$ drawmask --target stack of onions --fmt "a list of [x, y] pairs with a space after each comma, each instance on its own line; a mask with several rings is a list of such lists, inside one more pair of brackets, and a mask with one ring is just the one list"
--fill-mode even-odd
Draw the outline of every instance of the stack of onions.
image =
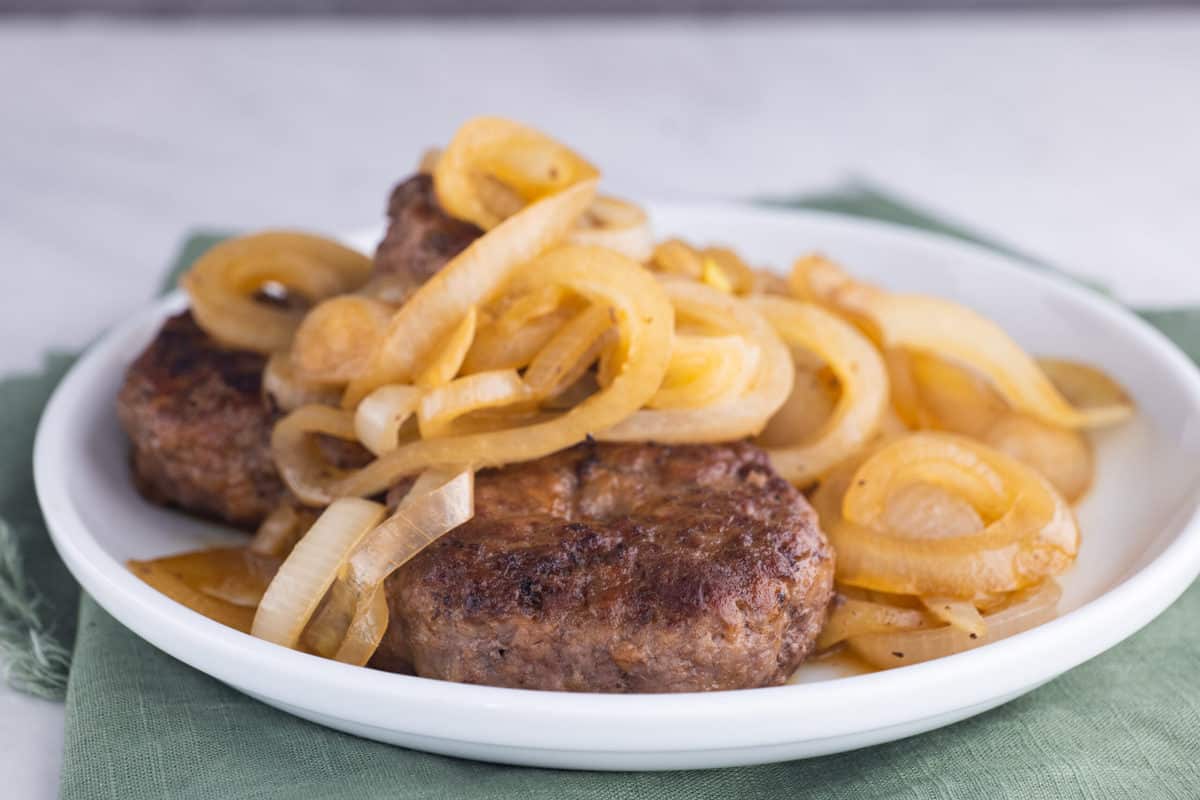
[[[371, 657], [388, 623], [384, 581], [431, 541], [471, 519], [473, 474], [480, 468], [540, 458], [586, 439], [698, 443], [757, 437], [782, 475], [801, 488], [817, 487], [813, 501], [836, 550], [841, 596], [820, 644], [826, 649], [845, 645], [876, 666], [896, 666], [966, 649], [1027, 627], [1053, 613], [1058, 591], [1053, 581], [1075, 558], [1080, 536], [1070, 506], [1090, 486], [1094, 462], [1085, 430], [1127, 418], [1132, 404], [1106, 375], [1078, 364], [1032, 359], [996, 325], [960, 305], [929, 297], [893, 294], [856, 280], [824, 257], [801, 258], [788, 281], [751, 267], [727, 247], [696, 247], [675, 238], [654, 245], [646, 214], [630, 202], [597, 195], [598, 170], [568, 147], [519, 123], [484, 116], [465, 124], [446, 148], [427, 157], [439, 203], [450, 215], [478, 224], [486, 232], [398, 307], [371, 292], [369, 259], [332, 242], [305, 234], [269, 233], [230, 241], [201, 258], [185, 280], [199, 323], [222, 342], [270, 354], [265, 384], [286, 414], [273, 429], [272, 449], [279, 472], [299, 503], [324, 510], [307, 531], [296, 530], [305, 516], [285, 507], [264, 526], [257, 549], [286, 555], [268, 586], [247, 576], [253, 621], [243, 605], [232, 612], [198, 561], [139, 565], [142, 575], [195, 609], [283, 645], [361, 665]], [[346, 470], [325, 459], [322, 437], [360, 443], [374, 458], [363, 468]], [[415, 475], [413, 488], [392, 512], [371, 499]]]

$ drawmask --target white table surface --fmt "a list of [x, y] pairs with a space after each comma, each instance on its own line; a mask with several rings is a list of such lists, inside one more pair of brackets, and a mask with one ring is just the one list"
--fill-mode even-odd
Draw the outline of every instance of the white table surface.
[[[1101, 280], [1131, 303], [1200, 303], [1200, 14], [1185, 11], [1091, 16], [948, 16], [614, 21], [578, 19], [557, 23], [410, 22], [141, 24], [95, 20], [0, 23], [0, 372], [32, 367], [48, 347], [77, 348], [146, 301], [185, 231], [199, 225], [238, 228], [285, 225], [335, 232], [378, 221], [390, 183], [410, 169], [423, 146], [445, 140], [458, 122], [475, 113], [499, 113], [536, 123], [567, 140], [602, 165], [615, 192], [659, 199], [728, 198], [827, 187], [854, 176], [869, 179], [1079, 273]], [[0, 690], [0, 796], [54, 798], [62, 737], [62, 707]]]

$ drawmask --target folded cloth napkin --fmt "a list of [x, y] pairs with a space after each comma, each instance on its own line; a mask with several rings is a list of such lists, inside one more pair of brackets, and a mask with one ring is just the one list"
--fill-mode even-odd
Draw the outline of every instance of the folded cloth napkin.
[[[1200, 586], [1195, 585], [1162, 617], [1122, 645], [1024, 697], [976, 718], [918, 737], [836, 756], [756, 767], [673, 773], [597, 773], [544, 770], [478, 763], [395, 748], [328, 730], [264, 706], [185, 666], [133, 636], [85, 595], [79, 600], [77, 632], [66, 693], [66, 739], [61, 788], [62, 798], [197, 798], [410, 798], [472, 800], [487, 798], [774, 798], [778, 797], [887, 798], [1196, 798], [1200, 791]], [[0, 520], [0, 604], [0, 652], [10, 683], [49, 697], [63, 689], [74, 620], [69, 611], [77, 590], [49, 547], [33, 494], [30, 466], [31, 435], [42, 405], [71, 359], [53, 355], [40, 374], [15, 376], [0, 382]], [[932, 230], [1000, 248], [871, 190], [855, 190], [785, 203], [790, 206], [835, 210]], [[1200, 309], [1144, 314], [1191, 354], [1200, 356]], [[178, 271], [216, 239], [192, 238], [175, 267]], [[870, 709], [847, 709], [846, 714], [869, 714]]]

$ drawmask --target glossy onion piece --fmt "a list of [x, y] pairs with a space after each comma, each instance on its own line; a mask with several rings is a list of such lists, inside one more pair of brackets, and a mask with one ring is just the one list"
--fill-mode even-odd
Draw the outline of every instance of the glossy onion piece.
[[314, 510], [285, 501], [280, 504], [260, 523], [248, 548], [252, 552], [281, 558], [285, 557], [315, 521], [316, 515]]
[[348, 386], [343, 404], [351, 408], [367, 394], [380, 386], [393, 383], [409, 383], [434, 354], [438, 345], [460, 324], [472, 306], [480, 306], [499, 293], [511, 277], [534, 258], [562, 239], [595, 195], [595, 181], [587, 181], [529, 206], [475, 241], [431, 278], [395, 313], [366, 373]]
[[341, 393], [341, 387], [335, 383], [314, 382], [300, 377], [292, 363], [290, 351], [278, 351], [269, 357], [263, 372], [262, 385], [264, 394], [279, 410], [290, 411], [303, 405], [314, 404], [337, 405]]
[[965, 632], [972, 638], [977, 638], [985, 636], [987, 632], [987, 626], [979, 611], [971, 600], [942, 596], [924, 596], [920, 599], [930, 613], [945, 623]]
[[473, 473], [469, 470], [452, 473], [433, 468], [421, 474], [392, 515], [363, 538], [330, 590], [321, 610], [303, 636], [317, 652], [348, 663], [365, 664], [378, 646], [387, 625], [388, 615], [383, 583], [392, 573], [439, 537], [470, 520], [474, 514], [473, 495]]
[[381, 504], [355, 498], [342, 498], [331, 503], [312, 527], [296, 545], [275, 576], [259, 604], [251, 630], [252, 635], [290, 648], [296, 648], [301, 633], [350, 554], [362, 539], [384, 517], [385, 509]]
[[[1053, 487], [1034, 470], [1001, 453], [969, 439], [948, 434], [922, 432], [907, 435], [875, 450], [851, 475], [839, 477], [840, 486], [823, 486], [813, 501], [838, 555], [838, 580], [849, 585], [901, 594], [950, 596], [969, 599], [979, 593], [1008, 592], [1026, 587], [1069, 568], [1078, 550], [1079, 531], [1069, 506]], [[961, 536], [931, 536], [927, 530], [897, 529], [888, 525], [888, 508], [892, 497], [913, 483], [927, 483], [965, 497], [981, 516], [984, 527]], [[836, 492], [845, 489], [839, 506]]]
[[456, 419], [471, 412], [515, 404], [528, 399], [531, 395], [529, 388], [515, 370], [498, 370], [467, 375], [437, 388], [428, 390], [420, 399], [417, 409], [417, 416], [421, 434], [426, 440], [444, 434]]
[[908, 360], [921, 408], [920, 415], [922, 427], [933, 427], [978, 438], [1010, 412], [1007, 404], [984, 378], [973, 370], [926, 353], [912, 353]]
[[1000, 419], [978, 438], [986, 444], [1034, 468], [1051, 482], [1068, 501], [1075, 502], [1086, 493], [1094, 478], [1094, 459], [1091, 444], [1082, 432], [1054, 427], [1028, 416], [1009, 413]]
[[877, 633], [919, 629], [929, 627], [927, 615], [920, 610], [905, 608], [861, 598], [839, 595], [835, 600], [828, 620], [822, 630], [816, 644], [817, 651], [827, 650], [851, 637]]
[[378, 648], [386, 631], [390, 616], [384, 587], [380, 584], [367, 590], [359, 600], [353, 617], [347, 629], [345, 636], [332, 656], [335, 660], [356, 666], [365, 666]]
[[[298, 409], [275, 425], [271, 448], [282, 477], [295, 494], [307, 504], [320, 505], [340, 496], [370, 496], [393, 485], [397, 480], [435, 465], [464, 464], [479, 467], [532, 460], [577, 443], [593, 432], [604, 430], [635, 412], [657, 391], [669, 361], [674, 312], [666, 291], [646, 269], [611, 250], [564, 245], [525, 265], [526, 274], [546, 284], [560, 284], [593, 303], [613, 309], [622, 361], [611, 384], [561, 415], [529, 425], [404, 443], [358, 471], [338, 470], [323, 460], [310, 441], [309, 432], [316, 429], [328, 434], [330, 428], [353, 431], [353, 420], [329, 415], [332, 410], [313, 406]], [[790, 383], [790, 358], [787, 377]]]
[[808, 484], [861, 447], [877, 433], [888, 399], [888, 380], [883, 361], [871, 343], [849, 324], [813, 305], [776, 297], [760, 297], [749, 300], [755, 309], [761, 312], [787, 344], [811, 351], [829, 366], [842, 389], [833, 414], [810, 441], [793, 440], [786, 446], [775, 446], [768, 450], [772, 463], [782, 476], [798, 486]]
[[1108, 375], [1102, 371], [1089, 365], [1068, 360], [1042, 357], [1037, 359], [1038, 365], [1071, 404], [1082, 409], [1116, 406], [1124, 406], [1133, 411], [1133, 402], [1126, 391]]
[[190, 297], [192, 311], [199, 325], [209, 334], [226, 346], [268, 354], [288, 348], [294, 333], [304, 315], [304, 309], [298, 305], [258, 301], [255, 295], [271, 286], [279, 287], [311, 304], [332, 296], [352, 291], [367, 281], [373, 264], [368, 257], [323, 237], [293, 232], [265, 232], [220, 242], [201, 256], [180, 281]]
[[568, 243], [603, 247], [618, 252], [640, 263], [649, 259], [653, 249], [653, 244], [648, 217], [642, 209], [631, 202], [611, 197], [598, 196], [568, 237]]
[[[690, 443], [727, 441], [758, 434], [786, 399], [791, 390], [794, 370], [790, 353], [766, 319], [748, 303], [702, 284], [677, 278], [663, 278], [662, 283], [678, 315], [744, 338], [760, 352], [760, 362], [757, 374], [748, 389], [736, 397], [702, 407], [663, 410], [645, 409], [638, 411], [614, 426], [596, 434], [597, 438], [608, 441], [653, 441], [663, 443]], [[618, 375], [606, 392], [616, 386], [622, 376]]]
[[593, 166], [564, 145], [536, 130], [506, 119], [491, 117], [476, 117], [462, 125], [433, 168], [434, 185], [439, 203], [450, 215], [474, 223], [485, 230], [493, 229], [524, 203], [530, 203], [565, 190], [583, 181], [594, 181], [600, 174]]
[[344, 383], [361, 374], [367, 367], [375, 348], [381, 340], [392, 313], [392, 307], [378, 300], [357, 295], [344, 295], [325, 300], [307, 313], [296, 332], [291, 349], [292, 365], [300, 377], [311, 382]]
[[696, 408], [733, 400], [744, 393], [758, 372], [760, 357], [759, 349], [741, 336], [698, 336], [678, 335], [674, 338], [671, 361], [662, 385], [646, 406], [653, 409]]
[[572, 319], [559, 329], [533, 359], [524, 374], [524, 380], [533, 396], [542, 399], [554, 396], [576, 381], [597, 357], [606, 335], [614, 326], [614, 317], [611, 307], [594, 303], [576, 314]]
[[884, 669], [919, 663], [965, 651], [1006, 638], [1049, 621], [1054, 617], [1061, 592], [1055, 580], [1046, 580], [1041, 584], [1015, 593], [1009, 602], [999, 609], [981, 617], [987, 633], [973, 638], [969, 632], [950, 625], [920, 630], [867, 634], [848, 639], [849, 649], [873, 667]]
[[891, 294], [865, 284], [853, 283], [835, 290], [832, 302], [837, 309], [866, 319], [879, 333], [882, 345], [930, 353], [957, 363], [968, 364], [987, 378], [1010, 406], [1052, 425], [1069, 428], [1095, 427], [1114, 424], [1127, 419], [1131, 412], [1129, 405], [1115, 404], [1078, 409], [1069, 403], [1031, 357], [996, 324], [962, 305], [938, 298], [920, 295]]
[[841, 391], [837, 380], [830, 369], [817, 359], [805, 357], [812, 355], [806, 350], [793, 348], [793, 356], [795, 363], [795, 375], [793, 389], [784, 405], [773, 415], [757, 442], [761, 446], [767, 449], [791, 445], [798, 441], [807, 441], [816, 435], [832, 416], [837, 406]]
[[256, 606], [280, 565], [279, 559], [242, 548], [215, 548], [145, 561], [129, 561], [129, 569], [144, 582], [177, 602], [210, 619], [249, 634]]
[[700, 280], [703, 273], [703, 259], [697, 251], [685, 242], [679, 239], [669, 239], [658, 243], [652, 252], [649, 265], [654, 271], [669, 275]]
[[377, 456], [392, 451], [399, 446], [401, 428], [416, 411], [423, 392], [419, 387], [403, 385], [382, 386], [370, 394], [359, 404], [354, 413], [354, 426], [355, 436], [360, 443]]
[[466, 374], [499, 369], [520, 369], [529, 365], [533, 359], [546, 345], [559, 329], [572, 318], [571, 307], [561, 307], [543, 315], [532, 318], [528, 323], [510, 332], [505, 332], [499, 322], [485, 327], [476, 338], [463, 363], [462, 372]]
[[457, 326], [453, 329], [430, 362], [416, 378], [416, 385], [428, 388], [441, 386], [451, 381], [459, 372], [476, 335], [478, 316], [477, 308], [472, 306]]

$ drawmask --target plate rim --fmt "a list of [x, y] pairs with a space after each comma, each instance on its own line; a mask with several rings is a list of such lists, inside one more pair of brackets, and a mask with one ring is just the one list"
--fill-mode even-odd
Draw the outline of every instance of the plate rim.
[[[938, 697], [939, 703], [923, 706], [921, 717], [946, 713], [1053, 678], [1121, 642], [1153, 620], [1182, 594], [1200, 572], [1200, 497], [1191, 496], [1160, 529], [1180, 529], [1159, 555], [1099, 596], [1037, 628], [969, 652], [892, 671], [774, 687], [706, 693], [620, 695], [540, 691], [461, 684], [356, 668], [281, 648], [221, 626], [169, 600], [142, 583], [104, 550], [74, 507], [66, 481], [53, 478], [58, 462], [70, 452], [68, 438], [72, 406], [90, 374], [135, 331], [182, 304], [178, 291], [148, 305], [100, 337], [73, 366], [55, 390], [39, 422], [34, 449], [35, 487], [55, 548], [78, 581], [109, 613], [157, 648], [234, 687], [248, 686], [229, 665], [249, 661], [276, 679], [278, 700], [342, 718], [351, 701], [418, 710], [397, 727], [369, 713], [355, 718], [365, 724], [450, 740], [537, 750], [583, 750], [599, 752], [674, 752], [753, 747], [790, 742], [804, 742], [877, 729], [917, 719], [907, 703], [878, 704], [895, 696]], [[1191, 412], [1200, 419], [1200, 372], [1165, 335], [1114, 301], [1052, 273], [1025, 266], [1015, 258], [960, 239], [897, 224], [823, 211], [762, 208], [721, 202], [650, 205], [652, 215], [772, 218], [784, 222], [807, 218], [873, 237], [882, 233], [920, 244], [960, 250], [991, 268], [1011, 272], [1101, 313], [1104, 320], [1162, 358], [1183, 389]], [[883, 712], [866, 725], [839, 711], [858, 706]], [[668, 743], [659, 739], [664, 718], [679, 735]], [[738, 729], [735, 723], [758, 717], [769, 724]], [[976, 680], [990, 681], [987, 695], [969, 689]], [[797, 708], [813, 715], [807, 720], [788, 719]], [[612, 742], [613, 729], [624, 726], [622, 742]], [[569, 725], [545, 726], [547, 715]], [[719, 728], [720, 740], [700, 729]]]

